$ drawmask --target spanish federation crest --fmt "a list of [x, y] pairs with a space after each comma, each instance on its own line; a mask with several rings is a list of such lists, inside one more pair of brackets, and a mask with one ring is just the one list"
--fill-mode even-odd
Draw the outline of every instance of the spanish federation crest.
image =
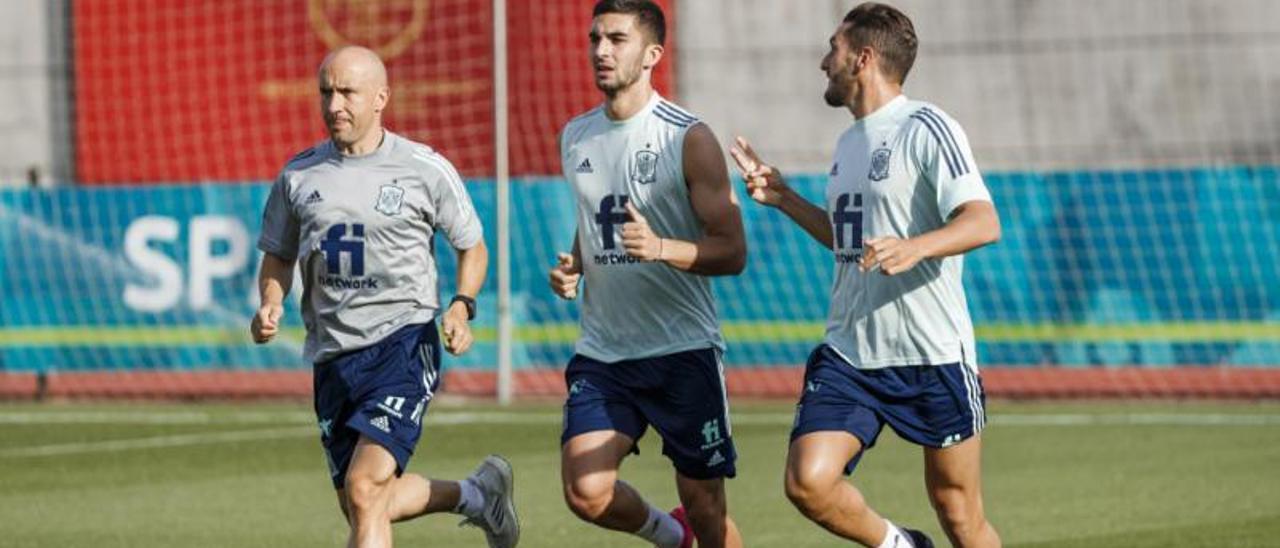
[[397, 215], [400, 211], [403, 203], [404, 189], [396, 185], [381, 185], [375, 208], [379, 212], [389, 216]]
[[641, 150], [636, 152], [632, 168], [631, 179], [640, 184], [651, 184], [657, 180], [656, 170], [658, 157], [658, 154], [649, 150]]
[[887, 148], [879, 148], [872, 153], [870, 171], [869, 169], [868, 178], [873, 181], [881, 181], [887, 179], [889, 175], [889, 170], [891, 150]]

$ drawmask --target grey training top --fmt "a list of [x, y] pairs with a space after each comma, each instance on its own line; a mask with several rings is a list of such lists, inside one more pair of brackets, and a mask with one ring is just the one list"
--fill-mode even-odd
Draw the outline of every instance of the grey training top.
[[939, 365], [960, 362], [977, 371], [974, 334], [962, 281], [963, 255], [924, 259], [908, 271], [886, 277], [878, 269], [863, 273], [857, 268], [867, 239], [890, 236], [904, 239], [942, 228], [959, 206], [972, 201], [992, 201], [961, 126], [935, 106], [900, 96], [856, 122], [838, 139], [826, 194], [826, 207], [833, 227], [834, 276], [825, 341], [857, 369], [872, 369], [900, 366]]
[[319, 364], [345, 352], [372, 345], [404, 325], [431, 321], [440, 307], [432, 236], [440, 231], [455, 249], [469, 249], [482, 241], [483, 229], [457, 171], [446, 159], [428, 147], [388, 132], [376, 152], [356, 157], [342, 156], [328, 140], [295, 156], [283, 170], [273, 186], [263, 214], [262, 232], [257, 246], [264, 252], [298, 262], [303, 286], [302, 312], [307, 334], [303, 357]]
[[570, 121], [562, 133], [561, 152], [563, 169], [577, 200], [578, 236], [582, 260], [584, 290], [581, 317], [582, 332], [575, 352], [606, 363], [651, 357], [704, 348], [724, 348], [710, 282], [706, 276], [684, 272], [658, 262], [640, 262], [626, 254], [621, 242], [621, 229], [628, 219], [625, 207], [629, 202], [647, 219], [657, 236], [696, 242], [704, 230], [691, 205], [683, 168], [683, 143], [689, 129], [700, 122], [696, 117], [654, 93], [644, 108], [626, 120], [610, 120], [600, 106]]

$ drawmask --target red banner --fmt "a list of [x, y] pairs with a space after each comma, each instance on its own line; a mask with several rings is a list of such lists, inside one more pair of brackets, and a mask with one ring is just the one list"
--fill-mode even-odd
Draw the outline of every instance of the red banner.
[[[393, 96], [384, 122], [392, 130], [441, 150], [467, 176], [490, 176], [493, 170], [492, 15], [490, 0], [86, 0], [73, 3], [76, 86], [76, 158], [78, 180], [92, 184], [270, 180], [292, 154], [324, 138], [315, 81], [316, 68], [328, 50], [348, 42], [372, 47], [387, 62]], [[508, 3], [512, 172], [517, 175], [558, 174], [555, 136], [567, 119], [601, 101], [591, 82], [587, 40], [592, 2], [555, 0]], [[659, 90], [671, 91], [674, 55], [669, 51], [656, 76]]]

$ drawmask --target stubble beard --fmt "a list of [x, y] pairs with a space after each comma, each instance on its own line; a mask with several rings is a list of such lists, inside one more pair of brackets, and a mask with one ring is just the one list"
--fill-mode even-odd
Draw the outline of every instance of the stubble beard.
[[848, 82], [842, 79], [829, 79], [828, 86], [824, 92], [824, 100], [829, 106], [837, 108], [846, 106], [850, 93]]
[[635, 84], [640, 78], [640, 69], [624, 72], [617, 68], [615, 68], [616, 79], [612, 82], [596, 82], [597, 88], [608, 97], [613, 97]]
[[353, 146], [364, 138], [370, 130], [368, 127], [362, 133], [354, 121], [349, 121], [344, 127], [335, 129], [330, 127], [329, 133], [331, 140], [337, 145], [344, 148]]
[[829, 89], [824, 94], [824, 99], [828, 106], [838, 108], [846, 106], [845, 95], [842, 91]]
[[344, 147], [352, 145], [356, 140], [352, 138], [354, 131], [353, 126], [340, 129], [335, 129], [331, 128], [329, 132], [331, 140], [336, 144]]

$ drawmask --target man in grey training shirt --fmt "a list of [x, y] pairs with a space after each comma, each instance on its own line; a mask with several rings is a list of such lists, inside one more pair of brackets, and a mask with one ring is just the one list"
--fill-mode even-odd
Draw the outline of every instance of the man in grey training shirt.
[[986, 518], [981, 493], [981, 436], [986, 416], [973, 332], [962, 281], [963, 254], [1000, 239], [1000, 220], [961, 126], [937, 106], [903, 96], [903, 85], [916, 57], [918, 40], [913, 24], [903, 12], [884, 4], [866, 1], [849, 11], [829, 39], [829, 48], [820, 65], [829, 82], [823, 96], [829, 106], [847, 109], [855, 120], [837, 141], [823, 206], [813, 204], [798, 193], [741, 138], [731, 152], [744, 175], [752, 200], [779, 210], [832, 253], [834, 275], [825, 340], [810, 354], [791, 436], [784, 483], [786, 495], [803, 515], [837, 536], [871, 547], [932, 548], [932, 540], [923, 532], [891, 523], [870, 506], [862, 492], [841, 477], [852, 474], [863, 454], [872, 447], [886, 424], [904, 439], [922, 447], [925, 486], [941, 527], [954, 547], [1000, 547], [998, 533]]
[[331, 138], [290, 159], [274, 184], [264, 211], [259, 247], [263, 252], [259, 285], [261, 305], [250, 326], [255, 343], [269, 342], [278, 332], [283, 299], [289, 290], [296, 262], [303, 282], [302, 313], [306, 329], [305, 358], [314, 365], [315, 405], [323, 445], [340, 505], [350, 526], [349, 546], [391, 546], [391, 523], [435, 512], [456, 512], [484, 530], [490, 547], [516, 546], [519, 530], [512, 499], [512, 470], [502, 457], [488, 456], [471, 476], [461, 481], [432, 480], [404, 472], [421, 433], [421, 420], [439, 382], [440, 340], [434, 318], [440, 313], [433, 237], [438, 231], [458, 253], [457, 292], [442, 315], [443, 348], [456, 355], [467, 351], [473, 340], [469, 323], [475, 314], [475, 297], [483, 283], [488, 260], [481, 224], [459, 176], [447, 159], [427, 147], [384, 130], [381, 117], [389, 98], [385, 67], [375, 53], [362, 47], [343, 47], [329, 54], [321, 65], [318, 79], [322, 113]]
[[[576, 515], [600, 527], [632, 534], [662, 548], [699, 547], [737, 547], [743, 542], [729, 514], [724, 480], [736, 475], [736, 457], [721, 364], [724, 347], [709, 277], [738, 274], [744, 268], [747, 251], [739, 208], [733, 195], [723, 154], [710, 128], [684, 109], [664, 99], [652, 86], [651, 73], [662, 57], [666, 26], [662, 10], [650, 0], [602, 0], [595, 5], [588, 39], [596, 86], [603, 94], [603, 103], [567, 123], [560, 137], [561, 166], [577, 200], [577, 232], [572, 252], [561, 254], [558, 265], [549, 273], [549, 285], [560, 298], [573, 299], [582, 284], [581, 335], [565, 374], [568, 391], [561, 440], [562, 479], [566, 502]], [[645, 500], [637, 490], [618, 478], [620, 465], [650, 425], [663, 440], [663, 453], [673, 464], [681, 506], [668, 515]]]

